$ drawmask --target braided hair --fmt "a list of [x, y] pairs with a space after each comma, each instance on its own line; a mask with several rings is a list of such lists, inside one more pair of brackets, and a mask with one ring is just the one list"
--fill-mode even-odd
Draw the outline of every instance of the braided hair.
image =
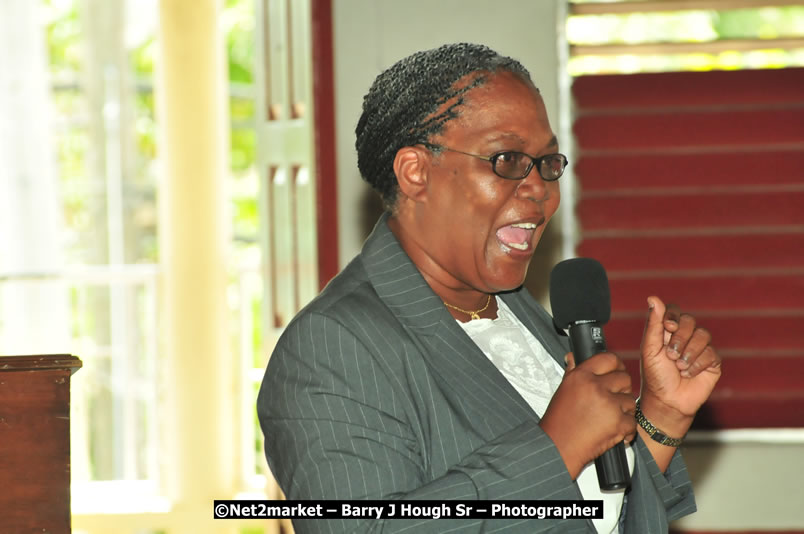
[[[360, 175], [380, 195], [387, 210], [392, 211], [397, 199], [398, 185], [393, 169], [393, 161], [398, 150], [403, 147], [423, 144], [432, 150], [436, 147], [428, 142], [432, 136], [441, 133], [445, 123], [459, 116], [459, 108], [464, 102], [465, 93], [487, 81], [488, 75], [501, 70], [511, 72], [532, 83], [528, 71], [516, 60], [499, 54], [484, 45], [461, 43], [444, 45], [438, 48], [418, 52], [399, 61], [378, 75], [364, 98], [363, 111], [356, 127], [356, 145]], [[459, 84], [466, 77], [467, 83]]]

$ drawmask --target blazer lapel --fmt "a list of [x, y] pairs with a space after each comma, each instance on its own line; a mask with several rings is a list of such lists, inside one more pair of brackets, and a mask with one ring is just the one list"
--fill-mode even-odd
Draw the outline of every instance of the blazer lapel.
[[527, 419], [540, 420], [528, 404], [460, 327], [446, 309], [441, 300], [431, 289], [386, 224], [388, 214], [383, 214], [364, 246], [361, 257], [369, 278], [379, 296], [398, 318], [405, 329], [411, 332], [411, 337], [419, 346], [430, 367], [446, 389], [444, 393], [473, 418], [485, 421], [490, 431], [495, 435], [509, 429]]

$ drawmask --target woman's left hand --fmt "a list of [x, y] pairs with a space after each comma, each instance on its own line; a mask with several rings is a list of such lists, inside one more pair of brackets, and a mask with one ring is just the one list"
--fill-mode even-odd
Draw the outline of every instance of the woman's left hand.
[[[708, 331], [697, 326], [694, 316], [682, 314], [676, 305], [666, 306], [658, 297], [652, 296], [648, 298], [650, 309], [641, 346], [641, 402], [643, 406], [652, 405], [654, 411], [665, 420], [666, 429], [688, 427], [699, 408], [708, 398], [721, 375], [721, 358], [710, 343], [711, 337]], [[655, 421], [659, 428], [664, 428]]]

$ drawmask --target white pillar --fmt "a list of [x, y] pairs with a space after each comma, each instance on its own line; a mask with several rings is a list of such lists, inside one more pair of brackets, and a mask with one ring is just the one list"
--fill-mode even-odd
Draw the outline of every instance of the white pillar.
[[[0, 4], [0, 276], [52, 272], [63, 266], [62, 241], [63, 220], [59, 183], [55, 165], [56, 154], [51, 133], [52, 118], [50, 96], [50, 80], [47, 68], [46, 35], [42, 22], [39, 4], [28, 0], [3, 0]], [[0, 279], [0, 354], [55, 353], [69, 351], [69, 304], [67, 290], [59, 282], [37, 283]]]
[[170, 533], [227, 532], [226, 522], [211, 520], [213, 499], [233, 498], [237, 461], [235, 456], [233, 367], [227, 324], [226, 280], [227, 231], [224, 186], [228, 165], [228, 116], [224, 46], [220, 28], [221, 0], [161, 0], [159, 39], [161, 50], [156, 88], [162, 174], [159, 191], [160, 211], [160, 258], [163, 302], [162, 321], [163, 352], [170, 370], [166, 391], [168, 424], [163, 429], [170, 448], [164, 467], [172, 474], [166, 482], [169, 495], [175, 499], [175, 512], [182, 518], [181, 527]]

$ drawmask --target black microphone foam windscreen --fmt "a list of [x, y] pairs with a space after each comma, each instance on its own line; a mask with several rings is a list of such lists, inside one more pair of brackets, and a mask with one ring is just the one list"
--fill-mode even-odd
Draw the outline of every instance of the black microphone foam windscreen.
[[567, 329], [569, 325], [578, 321], [595, 321], [601, 324], [607, 323], [610, 317], [610, 310], [611, 306], [608, 279], [604, 268], [598, 261], [591, 258], [574, 258], [560, 262], [553, 268], [550, 278], [550, 300], [555, 324], [561, 329]]

